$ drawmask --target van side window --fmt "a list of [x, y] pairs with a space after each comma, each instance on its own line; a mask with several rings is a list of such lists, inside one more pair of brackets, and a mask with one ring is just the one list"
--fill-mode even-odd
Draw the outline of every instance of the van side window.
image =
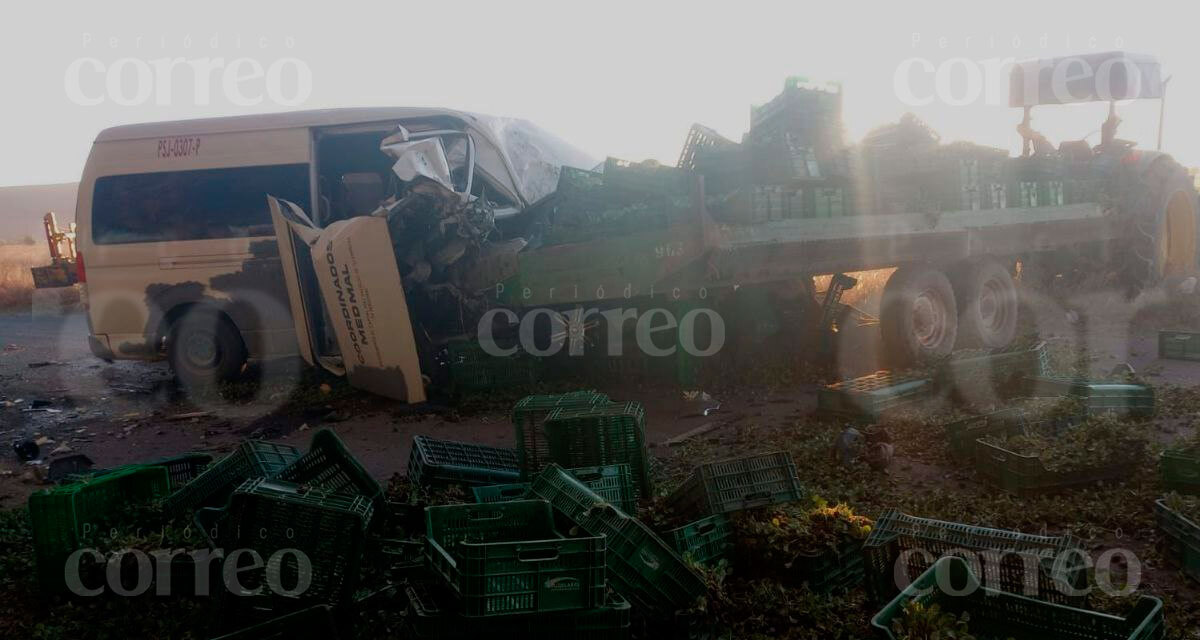
[[309, 210], [309, 169], [307, 164], [281, 165], [163, 172], [110, 176], [97, 179], [93, 195], [92, 226], [93, 242], [98, 245], [266, 236], [275, 235], [267, 199], [268, 194], [291, 201]]

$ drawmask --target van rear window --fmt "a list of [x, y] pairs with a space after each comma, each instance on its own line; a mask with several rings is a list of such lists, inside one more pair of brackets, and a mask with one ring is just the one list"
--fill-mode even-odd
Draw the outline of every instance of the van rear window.
[[267, 194], [289, 200], [309, 210], [309, 169], [307, 164], [278, 165], [133, 174], [101, 177], [95, 183], [92, 210], [92, 238], [97, 245], [266, 236], [274, 234], [267, 198]]

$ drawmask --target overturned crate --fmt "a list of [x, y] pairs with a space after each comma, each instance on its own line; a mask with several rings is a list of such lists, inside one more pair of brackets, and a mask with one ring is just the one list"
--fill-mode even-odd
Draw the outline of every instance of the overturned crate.
[[885, 412], [911, 404], [927, 397], [935, 390], [931, 379], [907, 376], [887, 371], [879, 371], [872, 374], [828, 385], [818, 391], [817, 399], [818, 413], [830, 416], [868, 422], [878, 421]]
[[704, 565], [711, 565], [726, 557], [733, 545], [732, 534], [732, 526], [727, 516], [722, 513], [704, 518], [666, 532], [671, 539], [675, 549], [682, 557]]
[[427, 554], [432, 568], [458, 596], [461, 615], [472, 617], [501, 616], [524, 613], [537, 613], [596, 608], [604, 605], [606, 539], [601, 536], [564, 538], [555, 528], [550, 504], [543, 500], [523, 500], [483, 505], [473, 504], [428, 507], [427, 512]]
[[548, 443], [543, 428], [546, 417], [556, 409], [582, 409], [608, 402], [608, 396], [593, 390], [584, 390], [560, 394], [546, 395], [531, 395], [523, 398], [513, 407], [512, 418], [517, 445], [518, 461], [523, 479], [527, 480], [551, 462]]
[[1161, 330], [1158, 333], [1158, 354], [1160, 358], [1194, 361], [1200, 361], [1200, 332]]
[[546, 417], [544, 426], [551, 459], [557, 464], [569, 468], [575, 468], [623, 464], [628, 464], [637, 484], [639, 496], [650, 496], [652, 492], [649, 470], [649, 458], [645, 434], [645, 410], [639, 402], [601, 404], [583, 409], [556, 409]]
[[1161, 454], [1160, 461], [1160, 470], [1165, 490], [1189, 494], [1200, 494], [1200, 447], [1193, 447], [1181, 446], [1168, 449]]
[[1046, 375], [1048, 371], [1048, 354], [1044, 341], [1029, 347], [1022, 346], [995, 350], [969, 350], [954, 353], [937, 368], [934, 379], [937, 386], [954, 389], [955, 394], [968, 400], [979, 394], [979, 390], [996, 391], [997, 393], [984, 393], [987, 398], [1025, 395], [1028, 390], [1029, 378]]
[[293, 446], [259, 441], [248, 441], [239, 445], [233, 453], [207, 468], [202, 473], [167, 497], [163, 506], [166, 513], [176, 516], [192, 511], [199, 507], [223, 504], [237, 487], [247, 480], [262, 477], [272, 477], [302, 456], [300, 450]]
[[1017, 409], [1006, 409], [990, 413], [958, 419], [943, 425], [950, 457], [959, 461], [967, 461], [974, 455], [977, 439], [993, 435], [1015, 435], [1023, 430], [1025, 423], [1025, 413]]
[[803, 494], [791, 456], [786, 452], [773, 452], [699, 465], [677, 490], [668, 499], [668, 504], [676, 513], [694, 516], [714, 515], [800, 500]]
[[549, 502], [556, 512], [589, 535], [606, 537], [607, 543], [606, 560], [609, 581], [613, 588], [640, 610], [657, 615], [668, 615], [677, 610], [691, 607], [707, 590], [702, 578], [689, 568], [675, 550], [637, 519], [623, 513], [558, 466], [552, 464], [536, 477], [531, 485], [531, 493]]
[[1011, 493], [1022, 496], [1051, 493], [1108, 481], [1119, 481], [1132, 476], [1140, 462], [1140, 456], [1131, 451], [1128, 459], [1117, 462], [1108, 462], [1084, 468], [1067, 470], [1052, 470], [1047, 468], [1038, 455], [1027, 455], [1018, 453], [979, 438], [975, 443], [974, 463], [978, 474], [997, 486]]
[[[958, 557], [945, 557], [932, 566], [872, 618], [872, 625], [877, 637], [892, 640], [900, 637], [892, 624], [903, 618], [906, 604], [915, 601], [930, 607], [936, 604], [941, 611], [957, 617], [964, 616], [969, 620], [969, 631], [973, 637], [983, 638], [1054, 639], [1077, 638], [1081, 640], [1159, 640], [1165, 636], [1165, 623], [1161, 600], [1143, 595], [1125, 618], [1025, 597], [990, 585], [986, 576], [975, 576], [968, 561]], [[953, 589], [956, 595], [948, 595], [944, 589]]]
[[313, 436], [309, 451], [283, 469], [278, 475], [279, 480], [317, 487], [327, 492], [363, 496], [375, 500], [383, 497], [383, 490], [379, 484], [362, 466], [333, 431], [328, 429], [321, 429]]
[[423, 436], [414, 436], [407, 472], [410, 481], [414, 484], [423, 486], [457, 484], [468, 486], [482, 486], [517, 482], [521, 476], [517, 463], [517, 454], [515, 450], [461, 442], [434, 439]]
[[1088, 414], [1109, 413], [1141, 418], [1152, 417], [1155, 411], [1155, 394], [1152, 388], [1145, 385], [1082, 380], [1068, 377], [1046, 376], [1030, 377], [1031, 394], [1037, 397], [1059, 397], [1068, 396], [1080, 399], [1084, 409]]
[[[863, 547], [865, 582], [868, 595], [875, 603], [887, 602], [899, 592], [896, 576], [902, 572], [910, 579], [926, 571], [939, 556], [965, 551], [976, 552], [987, 576], [998, 581], [1000, 589], [1013, 593], [1025, 593], [1027, 585], [1027, 564], [1037, 565], [1036, 581], [1030, 584], [1037, 598], [1077, 606], [1086, 603], [1086, 596], [1082, 595], [1087, 579], [1087, 570], [1079, 543], [1071, 536], [1043, 536], [910, 516], [893, 509], [877, 520]], [[1070, 586], [1075, 592], [1061, 587]]]

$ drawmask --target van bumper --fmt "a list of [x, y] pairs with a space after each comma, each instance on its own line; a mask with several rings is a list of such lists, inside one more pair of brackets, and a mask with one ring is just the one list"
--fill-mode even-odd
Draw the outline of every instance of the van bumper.
[[108, 343], [107, 336], [88, 335], [88, 344], [91, 351], [95, 356], [107, 362], [112, 362], [114, 359], [114, 355]]

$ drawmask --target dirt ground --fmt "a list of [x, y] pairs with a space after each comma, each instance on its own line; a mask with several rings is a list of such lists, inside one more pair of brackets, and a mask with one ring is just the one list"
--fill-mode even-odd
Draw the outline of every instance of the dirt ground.
[[[0, 442], [50, 438], [41, 448], [41, 459], [82, 452], [103, 468], [190, 451], [226, 452], [244, 438], [260, 438], [305, 446], [314, 429], [332, 427], [371, 473], [383, 481], [405, 471], [412, 437], [416, 434], [509, 447], [516, 446], [507, 413], [514, 397], [469, 398], [460, 404], [436, 402], [418, 410], [350, 389], [338, 380], [309, 371], [278, 385], [262, 384], [251, 402], [234, 405], [189, 402], [176, 387], [163, 363], [126, 362], [105, 363], [93, 358], [86, 346], [87, 322], [81, 313], [52, 319], [0, 314], [0, 402]], [[702, 416], [704, 404], [686, 400], [678, 385], [590, 384], [614, 398], [643, 402], [652, 454], [670, 467], [690, 464], [722, 454], [735, 455], [781, 436], [793, 438], [802, 450], [803, 432], [794, 431], [813, 412], [819, 383], [877, 369], [878, 328], [870, 324], [848, 328], [838, 337], [834, 367], [810, 376], [779, 375], [758, 370], [750, 383], [726, 380], [707, 389], [721, 405], [712, 415]], [[1158, 359], [1157, 328], [1196, 328], [1195, 302], [1169, 304], [1162, 294], [1145, 294], [1131, 301], [1117, 292], [1053, 293], [1023, 291], [1024, 332], [1035, 332], [1058, 354], [1085, 354], [1082, 366], [1095, 375], [1106, 375], [1117, 363], [1127, 362], [1150, 383], [1194, 387], [1200, 378], [1200, 363]], [[1150, 560], [1144, 568], [1145, 583], [1157, 594], [1173, 599], [1168, 611], [1192, 610], [1199, 594], [1194, 585], [1157, 561], [1154, 528], [1124, 531], [1091, 492], [1038, 501], [1023, 518], [1021, 501], [1007, 497], [991, 505], [986, 499], [971, 511], [1036, 532], [1043, 513], [1078, 508], [1091, 520], [1086, 535], [1093, 549], [1123, 546]], [[903, 506], [931, 506], [931, 511], [913, 514], [952, 519], [954, 502], [976, 502], [990, 493], [964, 468], [949, 468], [922, 443], [939, 439], [941, 434], [913, 433], [908, 426], [897, 431], [898, 447], [890, 473], [872, 480], [880, 495], [862, 498], [867, 505], [894, 498]], [[23, 464], [7, 446], [0, 453], [0, 508], [20, 507], [31, 492], [43, 487], [37, 465]], [[1156, 434], [1163, 443], [1191, 434], [1197, 412], [1157, 421]], [[754, 370], [757, 356], [749, 352], [733, 359]], [[1173, 637], [1200, 637], [1200, 629], [1177, 630]], [[810, 450], [812, 456], [827, 456], [828, 449]], [[813, 483], [840, 481], [814, 477]]]

